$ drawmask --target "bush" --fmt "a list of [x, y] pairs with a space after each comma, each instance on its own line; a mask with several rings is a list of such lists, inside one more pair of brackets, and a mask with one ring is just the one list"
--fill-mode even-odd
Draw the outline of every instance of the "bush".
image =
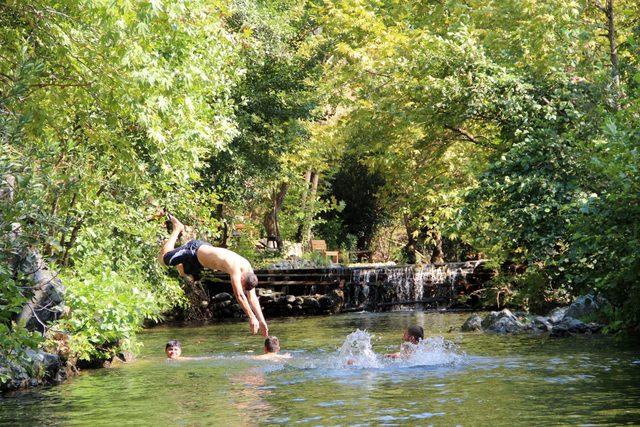
[[137, 268], [131, 267], [117, 271], [104, 266], [105, 259], [95, 256], [86, 259], [76, 268], [61, 277], [67, 288], [67, 303], [70, 308], [70, 316], [59, 321], [54, 327], [70, 334], [69, 345], [72, 356], [81, 360], [108, 359], [122, 350], [135, 351], [137, 347], [134, 334], [142, 328], [144, 319], [159, 320], [163, 312], [183, 301], [183, 295], [177, 281], [167, 278], [164, 284], [153, 289], [144, 272]]

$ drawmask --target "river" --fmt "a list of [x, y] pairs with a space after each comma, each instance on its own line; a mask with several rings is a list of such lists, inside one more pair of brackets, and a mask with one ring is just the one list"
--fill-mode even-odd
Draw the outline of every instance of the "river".
[[[116, 368], [87, 371], [59, 386], [15, 393], [0, 398], [0, 424], [15, 425], [275, 425], [282, 424], [313, 425], [529, 425], [640, 424], [640, 347], [602, 336], [583, 336], [561, 339], [528, 335], [506, 336], [478, 333], [460, 333], [458, 328], [469, 314], [410, 312], [354, 313], [324, 317], [274, 319], [270, 322], [271, 332], [280, 338], [282, 349], [294, 356], [287, 362], [255, 361], [250, 356], [262, 353], [262, 338], [248, 336], [246, 323], [229, 323], [184, 327], [158, 327], [141, 333], [142, 350], [138, 361]], [[390, 360], [380, 356], [398, 350], [404, 327], [413, 324], [423, 325], [427, 339], [414, 358], [407, 360]], [[164, 356], [164, 343], [172, 338], [183, 342], [183, 356], [204, 357], [197, 360], [168, 361]], [[348, 365], [344, 351], [368, 349], [369, 337], [373, 352]], [[358, 329], [368, 331], [351, 336], [345, 345], [346, 337]]]

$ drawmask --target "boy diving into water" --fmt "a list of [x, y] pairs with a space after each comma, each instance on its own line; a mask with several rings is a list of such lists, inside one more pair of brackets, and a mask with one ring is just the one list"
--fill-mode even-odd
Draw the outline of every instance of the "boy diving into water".
[[230, 275], [233, 292], [237, 301], [249, 319], [250, 330], [253, 335], [260, 331], [263, 336], [268, 336], [268, 326], [262, 312], [255, 290], [258, 280], [248, 260], [236, 253], [227, 249], [215, 247], [208, 243], [201, 240], [192, 240], [176, 249], [175, 244], [181, 233], [185, 230], [185, 226], [174, 216], [167, 214], [173, 227], [169, 239], [164, 243], [159, 256], [159, 263], [168, 266], [176, 266], [181, 276], [190, 276], [192, 280], [199, 280], [202, 267], [226, 272]]

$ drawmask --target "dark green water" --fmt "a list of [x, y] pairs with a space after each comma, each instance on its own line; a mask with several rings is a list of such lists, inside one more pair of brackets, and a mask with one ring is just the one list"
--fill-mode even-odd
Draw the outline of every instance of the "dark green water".
[[[246, 324], [223, 324], [199, 327], [151, 329], [141, 336], [144, 346], [139, 360], [124, 367], [86, 372], [63, 385], [0, 397], [0, 423], [11, 425], [257, 425], [289, 424], [310, 425], [541, 425], [596, 424], [601, 425], [640, 424], [640, 347], [620, 344], [608, 337], [581, 337], [554, 339], [542, 336], [505, 336], [448, 332], [452, 326], [459, 327], [469, 314], [395, 313], [369, 313], [270, 321], [271, 331], [280, 338], [283, 350], [295, 356], [289, 362], [279, 363], [250, 360], [248, 351], [261, 352], [262, 339], [248, 336]], [[382, 360], [379, 367], [347, 366], [336, 352], [348, 334], [359, 328], [371, 332], [374, 351], [379, 354], [398, 350], [403, 328], [412, 323], [423, 325], [428, 337], [442, 337], [456, 344], [457, 348], [440, 348], [438, 339], [416, 360], [392, 362]], [[164, 358], [163, 347], [167, 339], [180, 339], [186, 356], [213, 356], [207, 359], [170, 362]]]

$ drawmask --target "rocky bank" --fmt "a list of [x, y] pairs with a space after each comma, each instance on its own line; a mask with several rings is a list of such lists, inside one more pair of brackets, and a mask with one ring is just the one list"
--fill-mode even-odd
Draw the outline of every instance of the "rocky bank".
[[470, 316], [462, 326], [461, 330], [466, 332], [477, 331], [484, 331], [503, 334], [528, 332], [535, 333], [548, 333], [553, 337], [564, 337], [579, 334], [588, 334], [600, 332], [604, 325], [589, 320], [595, 319], [606, 304], [605, 299], [592, 295], [586, 295], [578, 298], [568, 307], [556, 308], [545, 316], [534, 315], [524, 312], [512, 312], [507, 309], [491, 312], [483, 318], [476, 314]]

